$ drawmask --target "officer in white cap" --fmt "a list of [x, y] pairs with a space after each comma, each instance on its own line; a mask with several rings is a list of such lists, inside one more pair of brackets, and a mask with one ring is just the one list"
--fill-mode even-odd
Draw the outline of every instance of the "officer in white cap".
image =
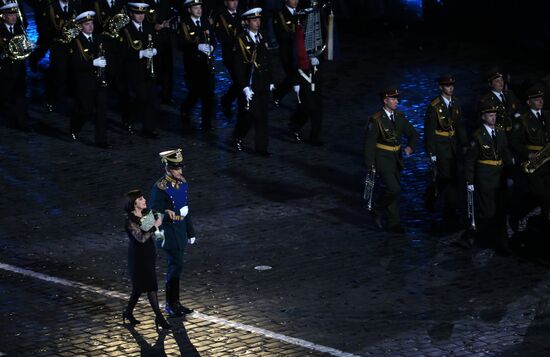
[[152, 25], [144, 21], [145, 15], [149, 8], [149, 4], [143, 3], [129, 2], [127, 6], [131, 20], [129, 24], [122, 29], [123, 46], [124, 48], [123, 60], [125, 64], [126, 75], [129, 91], [133, 96], [133, 101], [128, 106], [128, 112], [125, 114], [128, 121], [128, 129], [129, 133], [133, 133], [133, 125], [136, 120], [142, 121], [142, 136], [152, 139], [158, 138], [155, 129], [154, 120], [157, 109], [157, 97], [155, 89], [155, 80], [156, 74], [154, 66], [153, 57], [157, 55], [157, 51], [155, 47], [154, 30]]

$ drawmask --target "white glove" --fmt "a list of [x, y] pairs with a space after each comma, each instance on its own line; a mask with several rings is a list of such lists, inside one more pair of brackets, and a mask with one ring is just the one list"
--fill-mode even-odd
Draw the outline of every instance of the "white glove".
[[198, 44], [198, 50], [202, 52], [207, 55], [210, 55], [211, 49], [212, 45], [211, 47], [209, 44]]
[[188, 206], [183, 206], [185, 207], [180, 208], [180, 214], [183, 218], [184, 217], [188, 214]]
[[99, 57], [94, 59], [93, 60], [93, 66], [103, 68], [105, 67], [107, 63], [104, 57]]
[[270, 84], [269, 89], [270, 91], [274, 91], [276, 88], [274, 84]]
[[294, 92], [298, 95], [300, 90], [300, 85], [294, 85], [293, 88]]
[[144, 50], [140, 50], [139, 53], [139, 58], [143, 58], [144, 57], [149, 59], [153, 57], [153, 51], [151, 49], [148, 49]]
[[470, 192], [474, 192], [474, 185], [469, 184], [468, 186], [467, 184], [467, 190]]
[[243, 90], [243, 92], [247, 101], [251, 101], [254, 94], [250, 87], [245, 87]]
[[190, 244], [194, 244], [196, 240], [196, 237], [192, 237], [188, 239], [188, 243]]
[[157, 49], [155, 48], [150, 49], [152, 50], [152, 56], [156, 56], [157, 54]]
[[318, 59], [316, 58], [318, 57], [310, 57], [310, 62], [312, 66], [318, 66], [320, 63]]
[[434, 155], [430, 157], [431, 160], [434, 164], [437, 160], [437, 157]]

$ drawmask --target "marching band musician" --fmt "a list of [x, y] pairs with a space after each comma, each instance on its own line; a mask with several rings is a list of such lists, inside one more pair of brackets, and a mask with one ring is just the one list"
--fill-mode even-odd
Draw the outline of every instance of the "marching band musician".
[[[241, 23], [241, 17], [242, 11], [238, 8], [239, 0], [224, 0], [225, 7], [215, 16], [214, 23], [214, 28], [217, 38], [221, 45], [222, 53], [222, 59], [232, 81], [231, 85], [221, 99], [221, 107], [225, 116], [229, 118], [232, 116], [232, 104], [239, 96], [240, 91], [237, 85], [235, 75], [233, 50], [236, 40], [238, 34], [243, 31]], [[242, 108], [239, 108], [239, 115], [242, 115]]]
[[173, 89], [173, 59], [174, 55], [173, 46], [173, 31], [171, 27], [171, 22], [175, 17], [174, 10], [172, 9], [170, 0], [148, 0], [149, 7], [149, 11], [146, 15], [146, 20], [154, 27], [155, 35], [155, 46], [158, 50], [158, 55], [154, 57], [158, 81], [161, 87], [161, 99], [164, 104], [169, 105], [173, 103], [172, 97]]
[[26, 132], [31, 130], [28, 120], [26, 97], [26, 78], [25, 59], [19, 59], [11, 58], [8, 49], [8, 45], [14, 36], [23, 35], [24, 31], [18, 18], [18, 7], [17, 3], [9, 3], [0, 7], [2, 19], [0, 23], [0, 101], [0, 107], [4, 107], [2, 111], [2, 117], [5, 113], [9, 125], [19, 130]]
[[132, 134], [134, 124], [137, 119], [142, 121], [142, 136], [152, 139], [158, 138], [158, 134], [156, 134], [154, 122], [157, 105], [154, 78], [155, 78], [153, 57], [157, 55], [157, 51], [154, 46], [152, 25], [144, 21], [146, 12], [148, 11], [149, 5], [145, 3], [136, 3], [132, 2], [127, 4], [128, 9], [131, 20], [129, 24], [122, 29], [122, 42], [124, 50], [123, 59], [126, 71], [125, 77], [126, 77], [129, 90], [133, 96], [133, 99], [128, 106], [126, 117], [128, 121], [127, 126], [128, 132]]
[[77, 141], [81, 130], [86, 121], [95, 123], [95, 145], [101, 148], [108, 148], [107, 135], [106, 96], [106, 67], [108, 62], [105, 57], [104, 40], [102, 35], [94, 33], [94, 25], [95, 11], [86, 11], [78, 15], [75, 19], [81, 28], [80, 34], [72, 41], [70, 52], [70, 64], [74, 72], [75, 90], [77, 109], [71, 120], [70, 127], [72, 141]]
[[94, 0], [92, 5], [92, 9], [87, 9], [95, 12], [96, 33], [100, 33], [106, 30], [106, 25], [111, 18], [116, 15], [124, 12], [124, 2], [121, 0]]
[[184, 127], [190, 126], [191, 118], [191, 111], [200, 98], [202, 106], [201, 119], [201, 129], [208, 132], [212, 127], [212, 122], [215, 117], [215, 95], [214, 91], [215, 81], [213, 62], [213, 53], [216, 42], [209, 20], [202, 14], [202, 0], [185, 0], [184, 5], [189, 15], [182, 15], [181, 23], [178, 33], [183, 48], [184, 74], [185, 80], [189, 91], [181, 105], [180, 114]]
[[380, 93], [383, 104], [382, 110], [372, 115], [368, 120], [365, 144], [365, 158], [368, 171], [375, 168], [378, 175], [385, 186], [384, 191], [375, 204], [373, 210], [376, 217], [377, 224], [381, 229], [383, 215], [387, 220], [386, 229], [390, 232], [400, 234], [405, 233], [405, 228], [400, 224], [399, 205], [399, 198], [401, 190], [400, 178], [403, 167], [401, 148], [401, 138], [403, 134], [407, 136], [408, 142], [404, 150], [406, 156], [411, 155], [415, 148], [418, 138], [418, 134], [402, 112], [397, 111], [399, 93], [397, 89], [391, 88]]
[[243, 141], [251, 127], [254, 127], [255, 135], [255, 152], [259, 155], [266, 157], [271, 155], [268, 151], [268, 109], [270, 92], [274, 89], [268, 55], [267, 42], [259, 31], [261, 24], [261, 8], [252, 8], [242, 14], [241, 18], [245, 21], [245, 31], [238, 35], [234, 50], [235, 72], [238, 86], [242, 92], [241, 97], [245, 110], [243, 115], [239, 117], [234, 132], [235, 147], [237, 151], [243, 151]]
[[279, 49], [280, 59], [285, 76], [283, 80], [277, 84], [273, 94], [273, 102], [276, 107], [280, 107], [280, 102], [285, 95], [296, 85], [297, 77], [296, 51], [295, 50], [296, 43], [295, 42], [296, 26], [298, 22], [298, 18], [297, 9], [299, 0], [285, 0], [285, 5], [280, 11], [275, 14], [273, 19], [274, 29]]
[[481, 107], [481, 117], [483, 125], [473, 133], [471, 142], [465, 157], [465, 173], [468, 191], [474, 192], [475, 196], [477, 231], [476, 239], [479, 245], [484, 248], [492, 248], [496, 251], [505, 254], [509, 252], [506, 228], [506, 214], [505, 203], [507, 186], [512, 186], [512, 179], [507, 179], [512, 165], [512, 160], [506, 136], [504, 129], [499, 128], [496, 124], [498, 108], [490, 106]]
[[45, 16], [46, 30], [48, 34], [46, 38], [52, 39], [50, 46], [50, 63], [46, 78], [46, 106], [48, 111], [54, 111], [55, 105], [59, 105], [67, 92], [69, 79], [69, 51], [71, 38], [66, 28], [73, 28], [71, 24], [77, 14], [80, 13], [80, 4], [75, 0], [55, 0], [50, 2], [45, 11], [42, 15]]
[[452, 229], [458, 227], [450, 227], [451, 222], [456, 222], [453, 218], [456, 214], [457, 191], [458, 185], [458, 163], [459, 151], [464, 152], [468, 146], [468, 142], [462, 110], [459, 100], [454, 95], [455, 78], [451, 75], [444, 75], [437, 80], [441, 94], [431, 101], [427, 109], [424, 124], [424, 128], [426, 151], [429, 155], [431, 162], [435, 167], [436, 176], [432, 186], [428, 191], [426, 206], [432, 209], [440, 201], [443, 206], [443, 221], [445, 226]]
[[[536, 154], [541, 152], [545, 147], [550, 144], [550, 112], [543, 109], [544, 103], [544, 93], [542, 89], [536, 85], [527, 90], [527, 104], [530, 109], [521, 115], [519, 122], [515, 124], [510, 141], [510, 146], [521, 163], [535, 158]], [[522, 215], [527, 213], [536, 206], [541, 206], [541, 215], [547, 237], [550, 237], [550, 162], [546, 162], [539, 167], [533, 172], [528, 174], [522, 173], [527, 179], [529, 191], [528, 194], [531, 199], [526, 200], [524, 195], [522, 201], [524, 210], [518, 214], [515, 220], [520, 219]], [[544, 242], [545, 245], [550, 242]]]
[[488, 73], [487, 80], [489, 88], [485, 94], [480, 97], [479, 104], [479, 108], [490, 107], [496, 107], [497, 111], [496, 126], [501, 129], [504, 130], [508, 137], [509, 138], [515, 119], [520, 116], [520, 107], [518, 99], [512, 91], [505, 89], [505, 82], [502, 74], [497, 70], [493, 70]]

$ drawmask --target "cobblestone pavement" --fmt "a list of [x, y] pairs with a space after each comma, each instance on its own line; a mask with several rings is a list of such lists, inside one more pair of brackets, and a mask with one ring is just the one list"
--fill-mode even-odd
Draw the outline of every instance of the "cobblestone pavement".
[[[436, 39], [400, 32], [378, 33], [366, 37], [342, 36], [341, 58], [326, 67], [324, 147], [292, 143], [285, 131], [294, 100], [286, 97], [281, 109], [270, 111], [272, 158], [265, 159], [246, 152], [235, 154], [229, 143], [234, 124], [219, 113], [214, 134], [181, 133], [177, 106], [163, 106], [158, 118], [163, 139], [153, 140], [124, 136], [118, 116], [112, 113], [110, 137], [115, 149], [102, 151], [92, 145], [93, 131], [88, 123], [82, 134], [83, 142], [69, 142], [67, 114], [46, 114], [41, 104], [40, 74], [29, 77], [35, 132], [26, 135], [2, 127], [0, 178], [2, 196], [0, 237], [0, 356], [303, 356], [310, 355], [419, 356], [547, 356], [550, 352], [548, 339], [550, 278], [547, 266], [514, 257], [495, 256], [486, 251], [466, 251], [451, 245], [456, 235], [433, 235], [421, 200], [427, 177], [422, 149], [406, 161], [402, 214], [409, 233], [399, 237], [376, 230], [361, 201], [364, 168], [362, 150], [364, 124], [368, 114], [378, 109], [376, 92], [387, 83], [399, 83], [403, 93], [401, 107], [420, 131], [426, 102], [437, 94], [434, 78], [447, 71], [459, 77], [456, 91], [471, 119], [473, 104], [483, 88], [482, 71], [495, 63], [492, 48], [468, 43], [442, 44]], [[126, 271], [127, 238], [122, 230], [124, 193], [135, 186], [147, 190], [163, 172], [156, 153], [175, 147], [183, 147], [198, 242], [187, 250], [182, 292], [184, 303], [199, 312], [186, 320], [174, 319], [174, 332], [155, 332], [153, 316], [145, 300], [140, 303], [135, 316], [143, 322], [134, 328], [123, 325], [120, 316], [130, 289]], [[508, 67], [517, 82], [547, 74], [543, 60], [518, 54], [516, 58], [498, 58], [499, 63]], [[159, 253], [158, 278], [162, 283], [166, 260]], [[180, 101], [186, 88], [179, 80], [175, 98]], [[242, 329], [243, 325], [264, 329], [251, 332]], [[272, 270], [255, 270], [258, 265], [271, 265]], [[226, 83], [225, 74], [220, 74], [220, 83]], [[183, 78], [178, 65], [176, 78]]]

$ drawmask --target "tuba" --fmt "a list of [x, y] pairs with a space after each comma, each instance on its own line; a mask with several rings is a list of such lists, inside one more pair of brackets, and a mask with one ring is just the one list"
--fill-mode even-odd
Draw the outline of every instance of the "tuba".
[[548, 143], [543, 149], [536, 153], [533, 158], [523, 163], [522, 167], [525, 173], [530, 174], [534, 173], [538, 169], [550, 160], [550, 143]]
[[130, 21], [129, 16], [124, 13], [118, 13], [113, 16], [106, 21], [104, 26], [105, 28], [103, 34], [115, 39], [119, 38], [119, 33], [121, 29], [127, 25]]
[[79, 33], [80, 31], [80, 27], [79, 25], [74, 18], [73, 18], [68, 21], [64, 23], [61, 29], [61, 37], [58, 38], [57, 41], [66, 44], [70, 43]]

